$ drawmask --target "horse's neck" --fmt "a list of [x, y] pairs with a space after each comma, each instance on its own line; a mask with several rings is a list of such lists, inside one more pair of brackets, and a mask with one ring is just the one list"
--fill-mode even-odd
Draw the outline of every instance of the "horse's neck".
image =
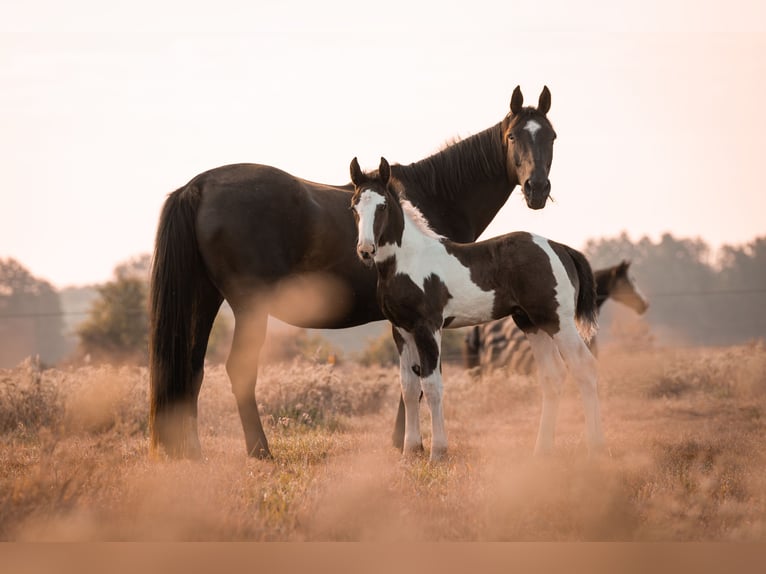
[[500, 123], [484, 131], [449, 146], [428, 158], [406, 166], [394, 166], [393, 174], [403, 183], [407, 196], [422, 212], [434, 230], [454, 241], [466, 242], [473, 241], [482, 233], [506, 201], [517, 182], [509, 181]]
[[[421, 259], [429, 256], [429, 252], [436, 246], [446, 240], [429, 228], [428, 223], [416, 209], [404, 207], [400, 205], [403, 224], [400, 235], [387, 237], [387, 242], [379, 247], [376, 256], [380, 277], [385, 280], [394, 275], [398, 269], [416, 266]], [[395, 257], [397, 269], [391, 268], [384, 263], [392, 257]]]

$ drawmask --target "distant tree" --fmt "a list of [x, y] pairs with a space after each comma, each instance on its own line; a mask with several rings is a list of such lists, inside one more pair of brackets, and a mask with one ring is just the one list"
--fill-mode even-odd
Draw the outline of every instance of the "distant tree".
[[594, 268], [611, 265], [623, 259], [631, 259], [631, 269], [651, 304], [646, 317], [653, 329], [672, 339], [698, 344], [730, 344], [766, 336], [766, 238], [759, 238], [742, 248], [724, 246], [717, 262], [713, 257], [710, 247], [701, 239], [680, 239], [665, 233], [657, 243], [645, 237], [634, 243], [624, 233], [616, 238], [606, 238], [588, 241], [584, 251]]
[[148, 256], [142, 256], [130, 260], [117, 266], [114, 271], [115, 279], [103, 285], [97, 287], [98, 297], [92, 306], [88, 318], [78, 327], [77, 331], [80, 342], [80, 352], [83, 356], [88, 355], [97, 360], [146, 362], [148, 355], [148, 317], [147, 313], [148, 291], [147, 273], [148, 265]]
[[38, 355], [43, 363], [50, 365], [60, 360], [66, 352], [66, 343], [63, 333], [63, 319], [58, 294], [48, 282], [36, 278], [14, 258], [0, 259], [0, 367], [11, 367], [30, 355]]
[[735, 290], [753, 290], [766, 289], [766, 237], [760, 237], [742, 247], [724, 246], [719, 257], [719, 264], [721, 268], [723, 283], [726, 287]]
[[150, 275], [151, 263], [151, 256], [148, 254], [142, 254], [133, 257], [117, 265], [114, 270], [114, 275], [117, 280], [130, 278], [134, 279], [138, 279], [148, 283]]

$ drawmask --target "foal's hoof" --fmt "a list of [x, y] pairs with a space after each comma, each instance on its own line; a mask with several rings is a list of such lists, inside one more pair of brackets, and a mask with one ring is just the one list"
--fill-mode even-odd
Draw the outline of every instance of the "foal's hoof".
[[438, 463], [446, 460], [447, 456], [447, 447], [439, 447], [437, 448], [432, 448], [430, 455], [429, 463]]
[[402, 452], [405, 458], [410, 458], [422, 455], [424, 452], [424, 448], [421, 442], [417, 444], [408, 446], [403, 448]]

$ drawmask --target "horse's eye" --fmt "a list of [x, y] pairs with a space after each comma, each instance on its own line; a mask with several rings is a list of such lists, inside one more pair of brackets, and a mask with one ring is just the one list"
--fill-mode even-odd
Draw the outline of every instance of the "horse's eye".
[[515, 138], [513, 133], [509, 133], [507, 137], [509, 141], [514, 141]]

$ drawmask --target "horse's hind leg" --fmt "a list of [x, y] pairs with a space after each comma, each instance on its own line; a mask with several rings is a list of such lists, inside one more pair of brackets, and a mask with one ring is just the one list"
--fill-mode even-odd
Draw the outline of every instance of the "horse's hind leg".
[[415, 339], [420, 360], [420, 385], [428, 403], [431, 416], [432, 436], [431, 440], [430, 461], [435, 462], [443, 459], [446, 454], [448, 446], [443, 408], [443, 388], [440, 357], [441, 331], [430, 333], [424, 329], [415, 331]]
[[569, 326], [564, 327], [554, 337], [559, 350], [573, 377], [579, 385], [585, 412], [586, 430], [587, 441], [589, 449], [592, 453], [601, 450], [605, 442], [602, 429], [597, 386], [598, 373], [596, 360], [579, 334], [573, 321]]
[[265, 338], [268, 315], [264, 310], [251, 310], [235, 309], [235, 327], [231, 350], [226, 366], [236, 400], [245, 436], [247, 451], [250, 456], [270, 459], [271, 455], [258, 411], [255, 395], [259, 357], [260, 351]]
[[535, 455], [549, 454], [552, 450], [555, 438], [555, 429], [560, 397], [561, 386], [566, 376], [566, 369], [553, 338], [544, 331], [527, 332], [527, 338], [532, 349], [543, 394], [542, 410], [537, 439], [534, 451]]

